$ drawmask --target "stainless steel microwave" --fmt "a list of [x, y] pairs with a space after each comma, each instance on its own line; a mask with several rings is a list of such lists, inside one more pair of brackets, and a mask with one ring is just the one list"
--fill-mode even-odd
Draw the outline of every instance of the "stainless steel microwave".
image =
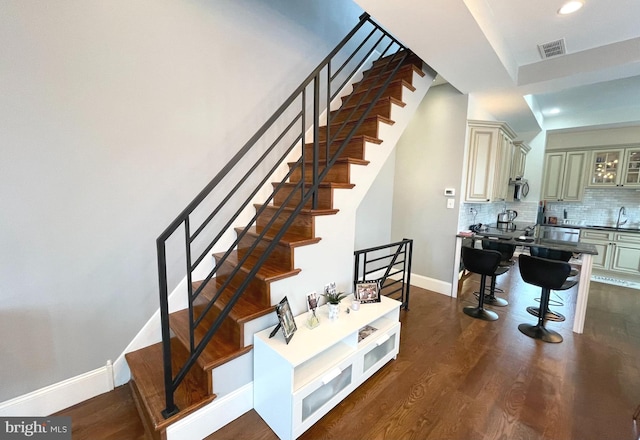
[[520, 200], [525, 199], [529, 192], [529, 185], [527, 180], [522, 179], [511, 181], [514, 185], [514, 191], [513, 196], [514, 200]]

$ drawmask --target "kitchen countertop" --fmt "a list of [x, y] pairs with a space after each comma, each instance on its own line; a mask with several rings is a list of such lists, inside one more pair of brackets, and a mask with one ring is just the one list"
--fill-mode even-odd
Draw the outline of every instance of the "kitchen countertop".
[[590, 229], [612, 231], [623, 232], [640, 233], [640, 226], [629, 226], [623, 225], [617, 228], [615, 226], [599, 225], [587, 225], [581, 224], [563, 223], [558, 224], [544, 224], [541, 226], [550, 227], [557, 227], [579, 229]]
[[510, 244], [518, 246], [537, 247], [568, 252], [594, 255], [598, 254], [596, 247], [592, 243], [574, 242], [548, 239], [534, 236], [525, 237], [525, 228], [534, 226], [530, 225], [521, 224], [517, 229], [510, 231], [490, 225], [486, 230], [475, 232], [471, 234], [457, 234], [458, 237], [472, 238], [495, 241], [499, 243]]

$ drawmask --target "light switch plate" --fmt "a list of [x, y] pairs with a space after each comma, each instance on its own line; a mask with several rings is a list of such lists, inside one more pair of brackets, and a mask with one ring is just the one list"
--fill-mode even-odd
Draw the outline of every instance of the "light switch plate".
[[451, 198], [448, 198], [447, 201], [447, 208], [449, 209], [453, 209], [455, 205], [455, 199]]

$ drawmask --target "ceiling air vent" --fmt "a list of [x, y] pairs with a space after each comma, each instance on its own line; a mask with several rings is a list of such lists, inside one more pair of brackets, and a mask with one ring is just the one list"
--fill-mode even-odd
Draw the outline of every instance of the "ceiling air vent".
[[539, 51], [542, 58], [545, 59], [553, 57], [560, 55], [564, 55], [566, 53], [565, 48], [565, 43], [564, 39], [558, 40], [539, 45], [538, 46]]

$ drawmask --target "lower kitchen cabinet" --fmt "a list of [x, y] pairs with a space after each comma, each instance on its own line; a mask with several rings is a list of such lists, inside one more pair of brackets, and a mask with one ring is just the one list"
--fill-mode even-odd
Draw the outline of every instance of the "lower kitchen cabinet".
[[[329, 320], [326, 306], [320, 307], [316, 312], [322, 324], [311, 330], [305, 324], [308, 312], [295, 318], [298, 330], [287, 345], [280, 331], [269, 339], [271, 328], [254, 335], [254, 408], [280, 439], [296, 439], [356, 388], [388, 362], [396, 357], [399, 351], [400, 333], [399, 310], [401, 302], [382, 296], [380, 303], [362, 304], [359, 310], [345, 313], [349, 302], [343, 301], [339, 318], [333, 322]], [[376, 329], [362, 339], [361, 330], [367, 326]]]
[[599, 254], [593, 256], [593, 268], [614, 272], [636, 275], [640, 275], [640, 233], [628, 233], [613, 231], [583, 229], [581, 232], [580, 241], [593, 244], [596, 248]]
[[636, 275], [640, 275], [640, 234], [632, 234], [616, 233], [615, 236], [616, 241], [614, 251], [611, 258], [611, 270], [618, 272], [622, 272]]

